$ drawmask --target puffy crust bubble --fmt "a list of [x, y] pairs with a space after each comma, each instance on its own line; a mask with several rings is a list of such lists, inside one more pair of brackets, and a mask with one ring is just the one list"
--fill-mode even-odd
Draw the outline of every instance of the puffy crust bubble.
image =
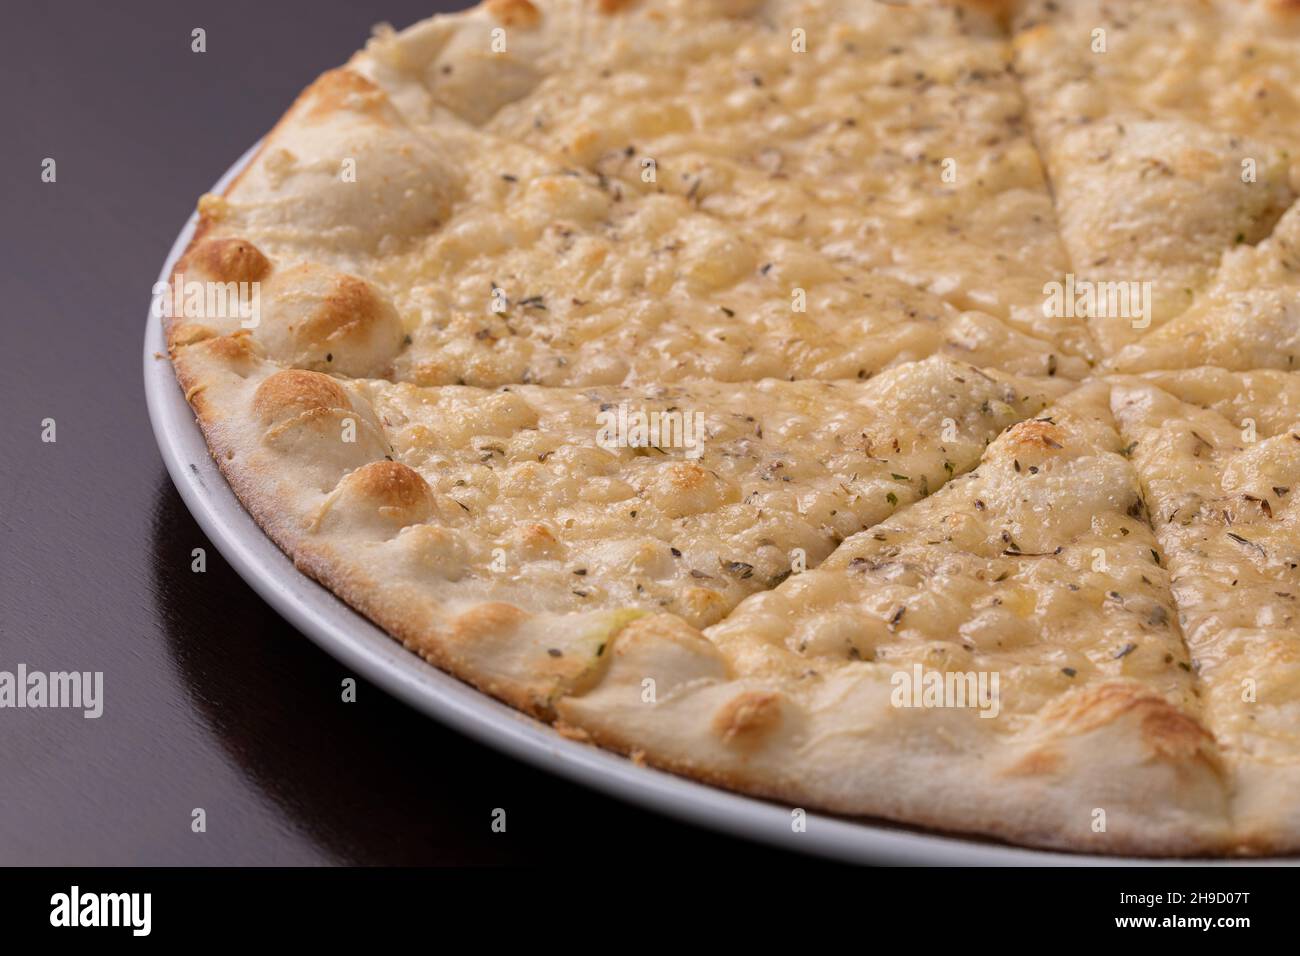
[[401, 463], [384, 459], [366, 464], [345, 476], [328, 502], [319, 525], [322, 531], [336, 531], [373, 537], [392, 537], [405, 527], [422, 523], [434, 516], [436, 507], [432, 492], [421, 476], [411, 468]]
[[255, 335], [271, 356], [288, 365], [354, 377], [384, 377], [403, 344], [404, 331], [396, 309], [368, 281], [307, 262], [275, 273], [269, 287]]

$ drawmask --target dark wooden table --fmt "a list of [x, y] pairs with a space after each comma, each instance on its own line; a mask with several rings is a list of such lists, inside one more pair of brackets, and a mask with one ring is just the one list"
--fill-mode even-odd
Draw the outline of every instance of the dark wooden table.
[[[151, 284], [198, 194], [267, 129], [313, 75], [344, 60], [379, 18], [403, 27], [440, 6], [425, 0], [362, 4], [345, 0], [136, 0], [128, 4], [57, 1], [6, 4], [0, 38], [3, 261], [0, 276], [0, 669], [104, 671], [105, 715], [90, 721], [76, 711], [0, 709], [0, 864], [420, 864], [650, 862], [797, 862], [801, 859], [715, 835], [633, 808], [531, 769], [460, 737], [362, 683], [356, 705], [339, 703], [341, 667], [280, 619], [228, 568], [197, 527], [174, 490], [154, 445], [142, 392], [141, 349]], [[508, 833], [491, 833], [490, 813], [508, 807]], [[206, 29], [207, 53], [191, 53], [191, 29]], [[207, 548], [207, 573], [192, 573], [190, 552]], [[206, 810], [207, 833], [191, 833], [191, 811]], [[45, 157], [57, 162], [57, 182], [40, 181]], [[41, 442], [42, 422], [55, 418], [57, 442]]]

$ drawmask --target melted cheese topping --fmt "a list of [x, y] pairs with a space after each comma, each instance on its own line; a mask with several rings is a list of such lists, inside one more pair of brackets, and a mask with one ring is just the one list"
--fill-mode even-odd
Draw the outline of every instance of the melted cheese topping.
[[[762, 382], [743, 386], [706, 384], [638, 389], [595, 388], [581, 391], [516, 386], [493, 392], [454, 387], [427, 389], [371, 381], [364, 389], [397, 459], [422, 475], [434, 494], [438, 550], [419, 552], [432, 569], [496, 599], [517, 590], [529, 605], [561, 610], [624, 606], [668, 609], [697, 626], [714, 622], [744, 595], [775, 585], [796, 566], [817, 565], [844, 539], [926, 494], [973, 465], [983, 448], [1005, 426], [1037, 410], [1062, 389], [1049, 380], [1033, 381], [991, 374], [947, 360], [931, 359], [890, 371], [867, 383]], [[633, 430], [638, 420], [660, 428], [657, 446], [614, 447], [621, 407], [626, 441], [643, 442]], [[402, 535], [421, 542], [431, 537], [415, 527]]]
[[1122, 372], [1211, 366], [1242, 371], [1267, 368], [1288, 370], [1300, 368], [1300, 203], [1283, 216], [1270, 236], [1257, 246], [1239, 245], [1226, 253], [1214, 282], [1196, 298], [1188, 311], [1119, 352], [1111, 364]]
[[418, 383], [491, 385], [519, 382], [559, 385], [615, 384], [627, 381], [669, 382], [692, 378], [734, 381], [771, 377], [835, 379], [866, 376], [892, 365], [938, 353], [1013, 371], [1083, 376], [1086, 364], [981, 312], [960, 313], [940, 298], [886, 276], [834, 261], [805, 244], [749, 231], [695, 210], [678, 196], [632, 193], [614, 179], [581, 173], [519, 147], [497, 142], [486, 150], [492, 163], [443, 228], [410, 254], [377, 265], [373, 274], [406, 315], [423, 317], [412, 329], [413, 343], [397, 363], [396, 377]]
[[[1289, 0], [1195, 0], [1191, 2], [1149, 3], [1142, 0], [1073, 0], [1068, 4], [1047, 0], [1027, 0], [1021, 4], [1015, 22], [1017, 53], [1026, 57], [1025, 88], [1033, 106], [1046, 105], [1055, 119], [1070, 108], [1078, 118], [1103, 116], [1137, 103], [1148, 116], [1177, 118], [1220, 133], [1256, 137], [1287, 149], [1291, 165], [1300, 164], [1300, 67], [1294, 48], [1300, 37], [1300, 19]], [[1105, 52], [1094, 52], [1095, 30], [1104, 31]]]
[[464, 76], [477, 74], [487, 37], [476, 28], [464, 46], [449, 43], [434, 50], [422, 31], [373, 45], [358, 66], [390, 88], [416, 122], [440, 122], [447, 108], [469, 121], [649, 193], [669, 192], [722, 219], [813, 246], [836, 260], [849, 260], [937, 292], [959, 307], [990, 311], [1066, 349], [1086, 354], [1092, 347], [1078, 324], [1042, 316], [1042, 285], [1066, 271], [1039, 160], [1024, 130], [1023, 104], [1007, 67], [1008, 47], [996, 23], [969, 8], [831, 0], [745, 4], [742, 17], [718, 18], [704, 4], [643, 3], [617, 17], [570, 20], [572, 4], [556, 4], [557, 25], [540, 28], [560, 52], [539, 55], [530, 31], [517, 31], [524, 53], [500, 56], [530, 74], [505, 97], [467, 100], [460, 91]]
[[1078, 390], [1037, 418], [1014, 426], [990, 446], [976, 470], [909, 509], [847, 540], [821, 568], [790, 579], [777, 590], [750, 598], [708, 634], [742, 673], [821, 674], [871, 661], [879, 669], [904, 672], [917, 663], [929, 670], [998, 673], [1001, 685], [1001, 707], [1009, 719], [995, 721], [1000, 731], [1020, 728], [1018, 717], [1035, 714], [1048, 702], [1090, 682], [1131, 677], [1159, 690], [1170, 702], [1194, 713], [1193, 678], [1175, 621], [1167, 572], [1161, 565], [1134, 473], [1122, 456], [1106, 404], [1108, 389], [1098, 384]]
[[[863, 378], [894, 365], [938, 354], [1012, 372], [1083, 377], [1088, 363], [980, 311], [960, 312], [944, 299], [895, 278], [832, 258], [807, 243], [769, 235], [701, 212], [683, 197], [634, 191], [602, 174], [581, 171], [558, 157], [450, 123], [413, 132], [382, 92], [353, 72], [329, 73], [304, 94], [275, 137], [225, 199], [208, 198], [203, 205], [205, 241], [252, 243], [273, 262], [263, 325], [254, 331], [273, 357], [294, 366], [435, 385], [668, 383], [697, 377], [730, 382], [764, 378]], [[396, 312], [401, 328], [303, 337], [321, 295], [314, 290], [361, 279], [378, 312]], [[215, 331], [236, 331], [238, 323], [213, 321]], [[217, 268], [201, 277], [227, 280]], [[190, 265], [201, 265], [212, 256], [195, 255]]]
[[[1295, 376], [1261, 372], [1241, 382], [1229, 374], [1196, 372], [1159, 375], [1160, 387], [1129, 379], [1115, 389], [1113, 403], [1147, 493], [1153, 522], [1173, 576], [1173, 587], [1186, 639], [1207, 699], [1206, 722], [1233, 759], [1300, 762], [1300, 508], [1295, 503], [1300, 486], [1300, 383]], [[1276, 398], [1286, 396], [1286, 414], [1279, 416]]]
[[[1300, 71], [1294, 51], [1300, 18], [1281, 10], [1270, 19], [1266, 3], [1209, 2], [1152, 4], [1137, 0], [1058, 3], [1039, 0], [1025, 4], [1016, 21], [1016, 67], [1022, 76], [1035, 132], [1054, 186], [1063, 237], [1076, 275], [1091, 281], [1152, 282], [1152, 327], [1182, 313], [1214, 276], [1222, 254], [1240, 244], [1254, 244], [1267, 237], [1300, 188]], [[1146, 326], [1126, 315], [1096, 315], [1091, 327], [1107, 355], [1138, 339]]]

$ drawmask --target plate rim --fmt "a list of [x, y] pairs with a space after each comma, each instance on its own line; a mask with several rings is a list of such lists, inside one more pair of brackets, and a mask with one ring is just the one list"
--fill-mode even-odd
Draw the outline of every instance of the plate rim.
[[[376, 686], [415, 709], [479, 743], [589, 789], [715, 832], [843, 862], [894, 865], [1070, 866], [1282, 865], [1300, 860], [1281, 858], [1246, 860], [1113, 857], [1040, 850], [958, 835], [929, 833], [877, 819], [856, 820], [807, 811], [805, 832], [795, 833], [791, 825], [791, 807], [721, 789], [635, 763], [617, 754], [563, 737], [551, 727], [522, 714], [427, 663], [328, 590], [300, 572], [249, 515], [215, 464], [177, 381], [167, 351], [162, 322], [154, 318], [152, 297], [144, 338], [143, 373], [149, 419], [165, 467], [192, 516], [240, 578], [305, 637]], [[157, 282], [164, 285], [195, 231], [198, 211], [191, 213], [163, 263]], [[209, 191], [221, 193], [248, 164], [262, 144], [260, 139], [231, 165]]]

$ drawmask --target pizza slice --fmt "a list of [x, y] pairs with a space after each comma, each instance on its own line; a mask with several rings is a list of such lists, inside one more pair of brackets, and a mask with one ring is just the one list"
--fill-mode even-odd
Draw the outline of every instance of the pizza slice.
[[1175, 118], [1216, 132], [1252, 137], [1283, 147], [1293, 170], [1300, 164], [1300, 66], [1294, 54], [1300, 35], [1300, 13], [1292, 0], [1177, 0], [1167, 3], [1148, 3], [1141, 0], [1016, 0], [1012, 24], [1018, 68], [1023, 68], [1023, 84], [1038, 119], [1061, 123], [1072, 110], [1078, 124], [1130, 108], [1149, 116]]
[[[742, 598], [824, 558], [843, 539], [930, 492], [974, 464], [985, 445], [1007, 425], [1042, 408], [1068, 385], [1051, 379], [1024, 379], [936, 358], [900, 367], [866, 382], [782, 382], [576, 389], [512, 386], [493, 391], [456, 386], [425, 388], [376, 380], [347, 380], [272, 363], [250, 333], [201, 340], [175, 349], [174, 363], [221, 467], [255, 517], [298, 564], [407, 643], [453, 672], [536, 713], [557, 689], [534, 684], [584, 658], [588, 634], [646, 611], [668, 611], [694, 627], [713, 623]], [[482, 645], [456, 637], [462, 621], [482, 621]]]
[[[988, 311], [1062, 350], [1088, 356], [1093, 348], [1083, 325], [1065, 316], [1044, 316], [1042, 286], [1067, 270], [1042, 169], [1025, 127], [1023, 103], [1007, 66], [1009, 47], [999, 23], [975, 4], [901, 4], [859, 0], [780, 0], [690, 3], [659, 0], [609, 5], [607, 16], [586, 0], [526, 3], [532, 14], [492, 21], [492, 7], [466, 20], [436, 20], [376, 40], [350, 65], [387, 90], [416, 128], [439, 129], [450, 115], [614, 180], [630, 191], [671, 195], [744, 229], [809, 244], [836, 261], [850, 261], [941, 295], [960, 308]], [[489, 89], [508, 88], [505, 97], [467, 95], [469, 78]], [[506, 48], [491, 56], [492, 29], [505, 31]]]
[[1261, 369], [1291, 370], [1300, 368], [1300, 202], [1285, 214], [1269, 237], [1256, 246], [1243, 244], [1226, 253], [1213, 283], [1199, 294], [1186, 312], [1121, 350], [1109, 364], [1123, 373], [1211, 366], [1238, 371]]
[[977, 469], [844, 543], [820, 566], [746, 600], [701, 640], [675, 623], [651, 618], [635, 622], [615, 644], [606, 674], [592, 689], [559, 702], [560, 718], [602, 744], [640, 753], [654, 763], [795, 803], [998, 835], [1024, 843], [1108, 852], [1191, 853], [1222, 848], [1227, 838], [1228, 782], [1213, 738], [1202, 724], [1194, 672], [1180, 637], [1167, 572], [1146, 518], [1144, 500], [1111, 418], [1106, 384], [1095, 382], [1071, 393], [1038, 417], [1012, 426], [988, 448]]
[[[1284, 62], [1270, 20], [1236, 2], [1151, 4], [1137, 1], [1061, 3], [1038, 0], [1024, 4], [1016, 21], [1016, 69], [1023, 76], [1032, 122], [1054, 190], [1057, 214], [1079, 293], [1077, 312], [1088, 317], [1102, 350], [1109, 355], [1185, 311], [1211, 281], [1225, 252], [1265, 240], [1300, 188], [1300, 142], [1292, 126], [1274, 114], [1294, 115], [1294, 81], [1300, 81], [1293, 57]], [[1279, 7], [1274, 20], [1290, 29], [1299, 19]]]
[[1300, 509], [1293, 503], [1300, 490], [1300, 375], [1271, 371], [1235, 374], [1215, 369], [1200, 369], [1119, 380], [1114, 390], [1113, 405], [1145, 489], [1156, 532], [1171, 573], [1179, 616], [1202, 694], [1205, 723], [1217, 738], [1234, 779], [1232, 814], [1241, 848], [1255, 852], [1280, 852], [1300, 847], [1300, 804], [1295, 797], [1300, 781]]
[[256, 314], [182, 312], [171, 328], [173, 342], [248, 328], [273, 358], [286, 364], [351, 376], [390, 377], [423, 385], [528, 383], [579, 386], [710, 378], [721, 381], [780, 378], [865, 378], [885, 368], [937, 354], [1018, 373], [1083, 377], [1089, 364], [984, 312], [961, 312], [938, 296], [832, 258], [799, 241], [777, 238], [702, 214], [680, 196], [635, 193], [599, 173], [583, 172], [539, 151], [452, 124], [416, 135], [382, 90], [355, 72], [329, 72], [307, 90], [225, 196], [202, 199], [199, 233], [173, 278], [178, 286], [256, 288]]

